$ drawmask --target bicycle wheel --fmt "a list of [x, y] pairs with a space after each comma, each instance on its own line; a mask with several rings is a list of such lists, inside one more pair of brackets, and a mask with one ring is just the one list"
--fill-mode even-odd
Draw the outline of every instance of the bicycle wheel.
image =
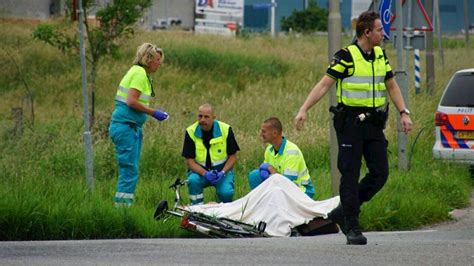
[[235, 220], [229, 219], [230, 218], [221, 217], [223, 218], [218, 218], [229, 227], [223, 230], [227, 230], [238, 235], [240, 235], [243, 237], [263, 237], [265, 236], [264, 231], [266, 226], [266, 222], [261, 222], [256, 226]]
[[161, 219], [164, 215], [168, 209], [168, 202], [165, 200], [161, 200], [158, 204], [155, 211], [154, 215], [154, 219], [157, 220]]
[[226, 218], [213, 217], [200, 213], [189, 213], [186, 218], [192, 224], [196, 224], [203, 227], [207, 228], [206, 234], [220, 237], [231, 238], [258, 237], [263, 237], [267, 235], [263, 231], [259, 231], [255, 226], [238, 221]]

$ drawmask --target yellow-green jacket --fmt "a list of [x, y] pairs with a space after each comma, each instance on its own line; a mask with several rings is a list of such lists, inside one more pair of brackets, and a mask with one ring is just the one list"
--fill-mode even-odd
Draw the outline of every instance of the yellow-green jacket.
[[295, 183], [300, 189], [311, 197], [314, 195], [314, 188], [302, 153], [298, 147], [295, 144], [283, 137], [282, 143], [281, 143], [279, 151], [275, 155], [275, 151], [273, 145], [268, 145], [266, 149], [264, 157], [266, 163], [268, 163], [280, 174], [285, 176]]
[[384, 105], [386, 102], [386, 95], [385, 76], [387, 72], [386, 60], [382, 49], [378, 46], [374, 47], [375, 59], [370, 61], [365, 60], [359, 48], [354, 44], [347, 47], [353, 59], [354, 67], [354, 74], [337, 82], [337, 94], [338, 102], [348, 106], [359, 107], [378, 107]]
[[[209, 151], [212, 164], [212, 168], [216, 168], [223, 165], [227, 161], [228, 157], [227, 152], [227, 138], [229, 131], [230, 126], [228, 124], [215, 120], [213, 127], [213, 137], [210, 141], [210, 146]], [[187, 132], [192, 140], [194, 141], [196, 149], [195, 154], [195, 161], [206, 169], [206, 165], [207, 149], [203, 142], [202, 135], [202, 131], [200, 126], [198, 122], [197, 122], [187, 128]]]

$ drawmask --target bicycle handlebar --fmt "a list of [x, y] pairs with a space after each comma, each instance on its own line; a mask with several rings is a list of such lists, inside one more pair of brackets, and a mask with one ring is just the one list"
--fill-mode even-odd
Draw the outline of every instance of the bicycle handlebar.
[[179, 188], [181, 186], [186, 184], [186, 181], [181, 181], [179, 177], [180, 176], [178, 176], [173, 184], [168, 187], [171, 189], [175, 189], [175, 190]]

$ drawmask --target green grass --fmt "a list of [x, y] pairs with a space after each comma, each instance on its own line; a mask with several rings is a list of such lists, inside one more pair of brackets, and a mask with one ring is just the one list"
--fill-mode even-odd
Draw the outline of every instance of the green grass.
[[[85, 191], [84, 156], [82, 137], [82, 100], [79, 58], [61, 54], [58, 50], [32, 39], [33, 24], [4, 22], [0, 28], [2, 39], [0, 46], [0, 151], [0, 240], [122, 238], [145, 237], [194, 237], [178, 227], [178, 218], [157, 222], [152, 217], [155, 206], [161, 198], [173, 202], [174, 194], [168, 187], [177, 175], [183, 177], [186, 169], [181, 151], [185, 128], [195, 121], [195, 111], [200, 104], [208, 102], [214, 105], [219, 119], [232, 125], [241, 149], [235, 169], [236, 199], [250, 192], [245, 175], [263, 160], [264, 147], [258, 136], [260, 122], [271, 115], [282, 119], [286, 136], [299, 145], [305, 156], [316, 190], [316, 199], [325, 199], [332, 196], [329, 170], [328, 115], [328, 98], [324, 99], [309, 112], [309, 119], [303, 132], [297, 132], [292, 125], [294, 116], [312, 86], [324, 74], [327, 63], [327, 41], [324, 37], [292, 36], [273, 39], [263, 36], [249, 36], [235, 39], [173, 31], [138, 32], [133, 38], [122, 43], [122, 54], [115, 59], [107, 58], [102, 62], [97, 80], [96, 119], [93, 128], [95, 190], [91, 196]], [[415, 129], [408, 139], [408, 149], [413, 151], [410, 171], [398, 171], [397, 166], [396, 123], [394, 118], [397, 114], [394, 110], [386, 132], [389, 143], [390, 176], [385, 188], [369, 203], [364, 205], [361, 220], [365, 230], [388, 230], [411, 229], [448, 219], [448, 210], [468, 206], [472, 183], [467, 167], [432, 160], [431, 149], [434, 139], [434, 113], [444, 86], [454, 71], [472, 66], [473, 52], [454, 46], [445, 50], [446, 61], [443, 69], [436, 59], [436, 89], [433, 97], [423, 93], [416, 96], [410, 86], [410, 108]], [[137, 46], [146, 41], [155, 43], [166, 51], [164, 64], [154, 77], [157, 95], [155, 104], [169, 112], [172, 119], [161, 124], [152, 119], [146, 123], [139, 182], [136, 191], [136, 204], [130, 209], [115, 209], [112, 202], [117, 178], [117, 168], [113, 145], [106, 134], [118, 82], [129, 68]], [[11, 113], [12, 107], [23, 107], [25, 127], [22, 136], [12, 136], [13, 123]], [[34, 127], [30, 115], [31, 107], [27, 104], [25, 83], [34, 93]], [[387, 52], [394, 68], [396, 62], [395, 51], [388, 44]], [[215, 201], [214, 189], [205, 189], [206, 201]], [[421, 131], [420, 136], [415, 144], [415, 137]], [[11, 58], [19, 66], [18, 72]]]

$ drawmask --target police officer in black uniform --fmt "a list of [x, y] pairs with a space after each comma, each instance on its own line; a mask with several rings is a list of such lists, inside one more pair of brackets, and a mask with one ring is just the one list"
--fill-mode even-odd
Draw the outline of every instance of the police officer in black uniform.
[[[367, 11], [360, 15], [356, 27], [357, 38], [355, 42], [339, 51], [335, 54], [326, 74], [312, 89], [295, 118], [295, 127], [301, 130], [306, 119], [306, 112], [321, 99], [324, 94], [337, 82], [337, 95], [338, 105], [329, 110], [334, 113], [334, 126], [336, 130], [339, 148], [338, 159], [338, 168], [341, 173], [340, 191], [341, 205], [328, 214], [329, 218], [339, 224], [347, 239], [347, 244], [365, 245], [367, 240], [360, 230], [358, 221], [361, 204], [370, 200], [384, 185], [388, 176], [387, 141], [383, 132], [388, 115], [388, 108], [387, 93], [400, 113], [401, 128], [406, 135], [412, 129], [412, 122], [409, 116], [410, 112], [406, 108], [400, 89], [395, 79], [387, 58], [380, 45], [384, 37], [383, 27], [378, 12]], [[369, 170], [365, 177], [359, 182], [362, 155]]]

